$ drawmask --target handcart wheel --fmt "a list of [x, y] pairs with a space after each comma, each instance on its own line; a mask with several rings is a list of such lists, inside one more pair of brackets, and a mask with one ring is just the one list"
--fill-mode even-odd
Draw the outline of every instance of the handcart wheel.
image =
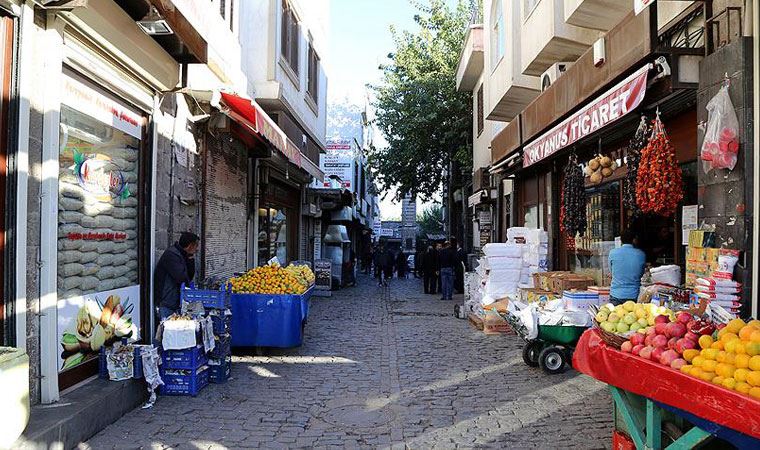
[[528, 366], [533, 367], [539, 367], [539, 356], [543, 347], [543, 343], [539, 341], [527, 341], [523, 348], [522, 355], [524, 361]]
[[566, 361], [567, 357], [563, 349], [554, 346], [550, 346], [541, 351], [539, 358], [539, 365], [543, 371], [549, 374], [558, 374], [564, 372], [566, 368]]

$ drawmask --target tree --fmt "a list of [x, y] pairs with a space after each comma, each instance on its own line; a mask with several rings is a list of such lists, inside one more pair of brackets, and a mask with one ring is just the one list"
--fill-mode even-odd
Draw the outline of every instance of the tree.
[[398, 32], [391, 26], [396, 48], [395, 52], [389, 55], [390, 63], [380, 67], [384, 76], [381, 85], [373, 87], [376, 97], [374, 105], [377, 110], [376, 124], [389, 144], [384, 148], [370, 148], [368, 161], [376, 174], [376, 180], [384, 190], [396, 187], [398, 199], [410, 192], [426, 200], [439, 190], [444, 180], [444, 172], [453, 158], [466, 167], [471, 167], [472, 159], [471, 137], [472, 133], [472, 113], [471, 94], [456, 91], [456, 69], [465, 38], [470, 16], [470, 7], [460, 0], [455, 8], [450, 9], [445, 0], [430, 0], [427, 5], [411, 0], [420, 12], [414, 19], [420, 28], [414, 34], [408, 31]]
[[418, 229], [420, 234], [425, 237], [429, 234], [443, 234], [444, 232], [443, 211], [441, 205], [431, 205], [423, 210], [423, 211], [417, 218]]

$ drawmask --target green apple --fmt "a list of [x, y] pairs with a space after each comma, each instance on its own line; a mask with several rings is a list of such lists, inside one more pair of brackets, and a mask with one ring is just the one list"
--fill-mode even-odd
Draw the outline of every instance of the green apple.
[[627, 301], [622, 305], [625, 310], [629, 312], [631, 312], [635, 310], [636, 304], [635, 302], [628, 300], [630, 301]]
[[637, 318], [635, 314], [633, 312], [629, 312], [623, 317], [623, 321], [629, 326], [634, 323], [637, 322]]
[[612, 323], [616, 323], [620, 321], [620, 317], [622, 317], [616, 313], [611, 313], [608, 317], [608, 319], [607, 320]]
[[649, 324], [648, 325], [648, 320], [645, 318], [639, 318], [637, 322], [643, 327], [647, 327]]
[[607, 321], [609, 316], [608, 315], [607, 313], [603, 311], [599, 311], [596, 315], [595, 317], [598, 322], [601, 323]]
[[629, 326], [624, 322], [618, 322], [616, 326], [616, 331], [620, 333], [624, 333], [628, 331], [629, 331]]
[[638, 331], [643, 328], [642, 327], [638, 322], [635, 322], [630, 325], [630, 331]]

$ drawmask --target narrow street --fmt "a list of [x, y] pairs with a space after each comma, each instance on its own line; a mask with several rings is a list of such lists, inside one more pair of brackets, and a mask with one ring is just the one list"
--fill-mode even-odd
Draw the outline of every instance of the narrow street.
[[133, 411], [78, 448], [290, 448], [301, 447], [358, 448], [375, 447], [422, 448], [481, 447], [514, 448], [602, 448], [609, 446], [612, 429], [611, 400], [606, 386], [572, 370], [562, 375], [549, 376], [524, 364], [521, 357], [522, 340], [515, 336], [487, 336], [471, 327], [467, 321], [453, 318], [453, 302], [438, 300], [438, 296], [424, 296], [420, 279], [394, 280], [389, 289], [378, 288], [372, 279], [362, 276], [358, 287], [338, 291], [330, 298], [313, 298], [304, 346], [275, 357], [235, 355], [231, 380], [222, 385], [211, 385], [197, 397], [161, 397], [152, 409]]

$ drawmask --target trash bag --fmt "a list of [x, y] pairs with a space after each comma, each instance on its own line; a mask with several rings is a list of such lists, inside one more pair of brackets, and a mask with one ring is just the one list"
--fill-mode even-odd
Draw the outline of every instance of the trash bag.
[[733, 170], [737, 162], [739, 149], [738, 126], [738, 120], [728, 92], [728, 85], [724, 85], [714, 97], [707, 103], [708, 119], [700, 155], [706, 173], [713, 169], [726, 169]]

